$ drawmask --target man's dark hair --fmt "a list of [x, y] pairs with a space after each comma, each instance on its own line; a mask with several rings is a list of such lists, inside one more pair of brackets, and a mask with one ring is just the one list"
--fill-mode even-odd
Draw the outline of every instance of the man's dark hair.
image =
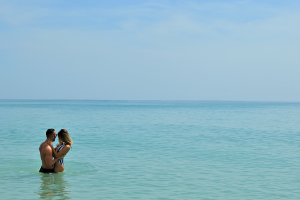
[[46, 136], [47, 138], [51, 137], [55, 130], [56, 129], [48, 129], [46, 132]]

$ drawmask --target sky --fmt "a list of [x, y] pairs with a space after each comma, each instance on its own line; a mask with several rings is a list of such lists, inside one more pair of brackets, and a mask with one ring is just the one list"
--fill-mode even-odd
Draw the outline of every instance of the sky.
[[179, 0], [120, 0], [100, 1], [32, 0], [0, 0], [0, 99], [75, 99], [98, 100], [205, 100], [228, 101], [300, 101], [300, 48], [300, 2], [288, 0], [221, 0], [205, 0], [201, 1]]

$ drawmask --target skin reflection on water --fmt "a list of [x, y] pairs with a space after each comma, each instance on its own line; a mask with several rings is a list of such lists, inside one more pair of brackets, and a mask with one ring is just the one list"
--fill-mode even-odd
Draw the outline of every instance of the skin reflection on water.
[[41, 173], [41, 182], [40, 188], [39, 188], [37, 193], [40, 195], [40, 199], [50, 199], [48, 200], [57, 199], [71, 199], [70, 189], [71, 185], [64, 179], [64, 173], [45, 174]]

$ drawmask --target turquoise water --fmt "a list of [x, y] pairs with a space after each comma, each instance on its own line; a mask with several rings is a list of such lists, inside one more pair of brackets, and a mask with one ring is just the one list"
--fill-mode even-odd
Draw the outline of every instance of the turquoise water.
[[[169, 101], [18, 101], [0, 100], [0, 107], [0, 199], [173, 199], [300, 199], [300, 103], [262, 102], [223, 102]], [[45, 133], [48, 128], [67, 129], [71, 135], [74, 142], [72, 149], [65, 158], [65, 172], [56, 174], [44, 174], [38, 173], [41, 163], [38, 150], [40, 143], [46, 139]]]

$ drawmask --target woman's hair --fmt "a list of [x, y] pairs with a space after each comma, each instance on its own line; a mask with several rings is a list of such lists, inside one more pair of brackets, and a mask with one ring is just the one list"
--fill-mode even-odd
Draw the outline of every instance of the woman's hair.
[[67, 144], [72, 145], [73, 142], [67, 130], [65, 129], [61, 129], [58, 133], [58, 137], [60, 141], [61, 142], [65, 142]]

